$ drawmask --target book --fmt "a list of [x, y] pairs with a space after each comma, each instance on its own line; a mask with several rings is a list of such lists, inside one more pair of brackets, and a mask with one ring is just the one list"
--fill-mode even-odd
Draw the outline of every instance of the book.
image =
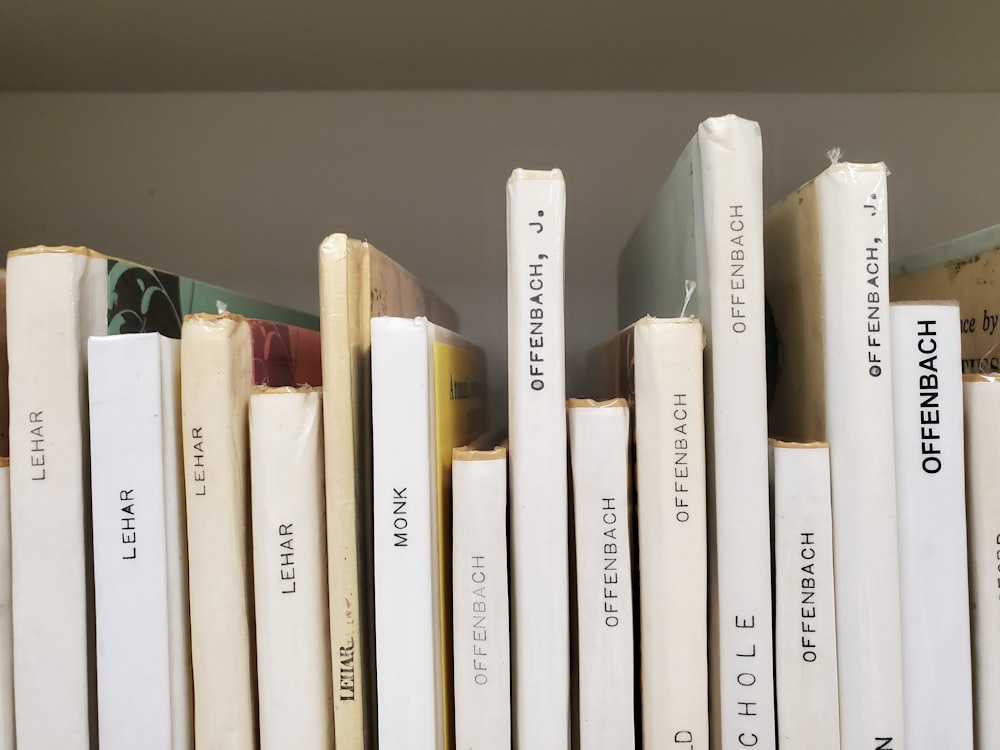
[[703, 121], [621, 253], [618, 264], [618, 323], [622, 329], [644, 316], [673, 317], [691, 313], [701, 320], [705, 335], [705, 388], [708, 473], [710, 717], [711, 745], [722, 748], [738, 747], [750, 739], [767, 747], [775, 743], [770, 545], [767, 462], [764, 272], [762, 241], [762, 162], [760, 129], [756, 122], [729, 115]]
[[0, 747], [15, 748], [13, 660], [13, 643], [11, 609], [11, 554], [9, 472], [9, 459], [0, 456]]
[[677, 743], [707, 748], [709, 733], [707, 482], [704, 396], [703, 329], [696, 317], [656, 318], [645, 316], [588, 355], [592, 386], [600, 395], [625, 394], [634, 407], [634, 433], [638, 558], [639, 667], [641, 694], [642, 743], [655, 747]]
[[[11, 505], [14, 633], [17, 731], [21, 745], [73, 749], [97, 743], [95, 639], [91, 577], [89, 445], [87, 438], [86, 357], [88, 336], [133, 332], [157, 332], [178, 339], [184, 313], [215, 309], [220, 299], [235, 311], [316, 325], [316, 318], [255, 301], [234, 292], [107, 256], [86, 248], [40, 246], [11, 251], [7, 258], [7, 320], [10, 397]], [[59, 721], [51, 721], [52, 706], [59, 706]]]
[[257, 668], [261, 750], [288, 748], [326, 750], [333, 745], [332, 693], [325, 525], [324, 521], [322, 405], [320, 387], [257, 387], [251, 392], [249, 404], [252, 539]]
[[379, 747], [440, 750], [455, 748], [452, 676], [451, 551], [451, 462], [453, 449], [467, 443], [486, 430], [485, 392], [485, 357], [481, 349], [456, 334], [423, 318], [376, 317], [371, 319], [371, 382], [372, 394], [376, 648]]
[[957, 300], [960, 306], [961, 346], [962, 368], [965, 373], [1000, 371], [1000, 336], [997, 332], [1000, 307], [998, 288], [1000, 281], [1000, 223], [917, 252], [896, 257], [890, 261], [890, 297], [895, 301], [936, 299]]
[[335, 732], [337, 747], [366, 748], [376, 745], [377, 706], [375, 696], [373, 580], [370, 343], [370, 318], [381, 315], [406, 317], [425, 316], [432, 322], [458, 331], [458, 315], [415, 277], [366, 241], [351, 239], [343, 234], [332, 234], [321, 243], [318, 256], [323, 367], [326, 500]]
[[510, 496], [510, 573], [511, 581], [514, 746], [564, 750], [570, 743], [569, 575], [564, 293], [565, 184], [560, 170], [542, 171], [515, 169], [507, 182], [507, 321]]
[[187, 315], [181, 335], [181, 378], [183, 453], [188, 540], [192, 660], [195, 697], [195, 745], [216, 748], [255, 748], [258, 728], [253, 596], [249, 520], [249, 397], [253, 386], [321, 385], [319, 332], [312, 330], [227, 313]]
[[193, 747], [187, 555], [180, 442], [180, 396], [179, 342], [156, 333], [90, 337], [88, 345], [88, 375], [97, 668], [98, 719], [100, 745], [107, 750], [136, 747], [174, 749]]
[[840, 750], [839, 704], [829, 454], [829, 448], [824, 442], [796, 443], [773, 440], [771, 444], [774, 560], [776, 706], [779, 747], [809, 747], [818, 750]]
[[483, 446], [470, 445], [454, 449], [452, 456], [453, 529], [452, 533], [453, 631], [455, 722], [455, 747], [485, 750], [510, 750], [512, 746], [511, 716], [510, 611], [508, 593], [507, 538], [507, 445], [487, 449]]
[[572, 473], [572, 512], [575, 536], [576, 663], [578, 704], [575, 721], [580, 750], [614, 747], [622, 750], [635, 747], [634, 648], [632, 586], [632, 551], [629, 515], [629, 406], [625, 398], [598, 402], [588, 399], [568, 400], [568, 434]]
[[1000, 506], [996, 501], [996, 488], [1000, 479], [1000, 464], [997, 460], [1000, 440], [996, 427], [1000, 412], [1000, 377], [996, 374], [964, 375], [963, 382], [969, 582], [973, 676], [973, 711], [975, 746], [980, 749], [1000, 746], [1000, 715], [996, 710], [1000, 697]]
[[959, 306], [954, 302], [897, 303], [890, 305], [899, 556], [905, 734], [908, 748], [973, 748], [973, 716], [965, 487], [965, 474]]
[[771, 208], [765, 217], [766, 285], [784, 358], [774, 386], [769, 425], [774, 437], [795, 442], [824, 441], [829, 444], [834, 552], [841, 737], [844, 747], [894, 748], [904, 743], [901, 633], [896, 498], [892, 389], [891, 324], [888, 303], [888, 271], [887, 170], [884, 164], [835, 163]]

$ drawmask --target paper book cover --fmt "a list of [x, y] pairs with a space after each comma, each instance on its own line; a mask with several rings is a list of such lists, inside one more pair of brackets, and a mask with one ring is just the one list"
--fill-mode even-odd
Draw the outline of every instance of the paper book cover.
[[179, 445], [179, 342], [154, 333], [91, 337], [88, 345], [93, 539], [99, 730], [102, 748], [142, 748], [193, 748], [186, 540]]
[[896, 494], [892, 392], [891, 321], [888, 302], [887, 168], [882, 164], [836, 163], [770, 209], [765, 217], [766, 289], [784, 354], [770, 407], [770, 427], [773, 437], [797, 442], [828, 441], [830, 457], [841, 727], [841, 738], [846, 747], [894, 747], [903, 743], [903, 688]]
[[566, 749], [570, 742], [569, 573], [564, 294], [566, 195], [563, 174], [557, 169], [546, 171], [515, 169], [507, 183], [507, 319], [510, 504], [513, 685], [515, 746]]
[[485, 750], [509, 750], [512, 746], [510, 680], [510, 612], [508, 595], [507, 548], [507, 445], [491, 448], [476, 444], [454, 449], [452, 456], [453, 538], [452, 560], [455, 747]]
[[422, 319], [379, 317], [372, 319], [372, 362], [375, 553], [376, 655], [379, 704], [379, 746], [443, 750], [455, 747], [452, 674], [451, 563], [451, 452], [485, 430], [485, 356], [480, 349], [451, 332]]
[[13, 644], [11, 578], [9, 460], [5, 457], [0, 457], [0, 746], [15, 748], [13, 660]]
[[[9, 378], [10, 385], [11, 463], [14, 599], [14, 629], [19, 645], [15, 655], [18, 700], [16, 704], [18, 732], [24, 744], [73, 748], [97, 742], [93, 602], [86, 577], [92, 562], [84, 509], [90, 504], [89, 451], [86, 424], [86, 351], [87, 337], [133, 331], [158, 332], [177, 338], [183, 313], [214, 309], [219, 298], [234, 310], [248, 309], [246, 297], [105, 256], [83, 247], [33, 247], [9, 252], [7, 263]], [[298, 313], [270, 306], [271, 315], [304, 321]], [[60, 722], [50, 721], [50, 706], [60, 705]]]
[[798, 443], [771, 441], [771, 467], [774, 549], [776, 706], [779, 747], [809, 747], [818, 750], [840, 750], [839, 706], [833, 558], [833, 535], [830, 499], [829, 447], [823, 442]]
[[916, 300], [957, 300], [960, 306], [962, 370], [967, 373], [1000, 371], [1000, 335], [997, 330], [1000, 317], [1000, 225], [995, 225], [895, 259], [890, 264], [890, 294], [893, 301]]
[[739, 747], [740, 738], [753, 736], [766, 745], [774, 743], [772, 615], [767, 459], [766, 379], [761, 136], [758, 123], [729, 115], [703, 121], [620, 255], [618, 267], [618, 323], [623, 329], [646, 314], [668, 318], [690, 313], [700, 318], [705, 334], [706, 449], [708, 458], [710, 682], [712, 743], [724, 748]]
[[966, 518], [964, 441], [960, 355], [959, 306], [954, 302], [896, 303], [891, 304], [895, 443], [902, 636], [904, 717], [907, 746], [913, 750], [944, 747], [973, 749], [973, 717]]
[[186, 316], [181, 339], [183, 449], [190, 577], [192, 659], [195, 696], [195, 744], [228, 749], [254, 746], [257, 730], [257, 702], [249, 515], [249, 440], [248, 407], [252, 386], [322, 385], [319, 332], [230, 314]]
[[273, 388], [256, 386], [250, 396], [250, 451], [254, 589], [261, 750], [328, 750], [333, 743], [332, 694], [323, 481], [321, 388]]
[[635, 747], [634, 640], [629, 464], [630, 421], [628, 400], [620, 398], [608, 400], [572, 399], [568, 400], [568, 430], [572, 475], [572, 516], [574, 521], [576, 641], [576, 729], [580, 750], [614, 747], [623, 750]]
[[993, 374], [963, 376], [969, 579], [973, 667], [974, 733], [976, 749], [1000, 746], [1000, 714], [996, 710], [1000, 697], [1000, 572], [1000, 505], [996, 501], [996, 488], [1000, 479], [1000, 463], [997, 458], [1000, 447], [1000, 435], [996, 428], [1000, 413], [1000, 376]]
[[421, 315], [442, 326], [458, 330], [458, 317], [455, 311], [406, 270], [366, 241], [351, 239], [342, 233], [326, 237], [319, 249], [321, 328], [323, 341], [324, 417], [330, 596], [331, 647], [334, 661], [333, 683], [336, 738], [337, 746], [368, 747], [375, 743], [377, 709], [374, 690], [374, 571], [373, 567], [370, 342], [370, 319], [380, 315], [412, 317]]

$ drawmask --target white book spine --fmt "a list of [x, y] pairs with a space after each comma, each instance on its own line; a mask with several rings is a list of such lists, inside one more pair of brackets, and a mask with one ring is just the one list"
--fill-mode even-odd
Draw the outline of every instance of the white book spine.
[[576, 560], [578, 715], [579, 750], [627, 749], [635, 747], [635, 729], [632, 586], [628, 491], [629, 407], [623, 398], [599, 403], [574, 399], [569, 401], [568, 422], [572, 475]]
[[425, 319], [372, 318], [371, 325], [375, 595], [376, 664], [379, 746], [384, 750], [443, 750], [444, 736], [438, 610], [434, 594], [437, 563], [432, 507], [436, 500], [432, 474], [434, 417], [430, 399], [433, 363], [430, 358], [428, 324]]
[[89, 381], [92, 503], [99, 732], [101, 746], [106, 749], [143, 747], [168, 749], [191, 746], [190, 731], [179, 725], [180, 735], [175, 736], [174, 709], [190, 718], [190, 690], [181, 694], [181, 705], [174, 706], [174, 669], [187, 667], [189, 654], [175, 644], [187, 636], [186, 602], [181, 603], [183, 610], [182, 635], [171, 620], [171, 585], [177, 586], [168, 543], [168, 520], [176, 527], [183, 502], [175, 482], [168, 497], [168, 473], [176, 472], [179, 455], [167, 456], [167, 434], [173, 430], [173, 447], [176, 452], [177, 419], [164, 411], [164, 392], [178, 387], [178, 376], [165, 379], [164, 360], [175, 363], [179, 343], [151, 333], [93, 337], [89, 341]]
[[570, 742], [568, 504], [565, 393], [564, 274], [565, 186], [561, 171], [540, 172], [517, 169], [507, 182], [507, 276], [511, 565], [514, 726], [515, 746], [565, 750]]
[[966, 375], [963, 382], [966, 472], [966, 488], [973, 667], [974, 723], [975, 747], [979, 750], [989, 750], [1000, 746], [1000, 649], [1000, 505], [997, 501], [997, 488], [1000, 483], [1000, 432], [996, 429], [1000, 416], [1000, 379], [995, 375]]
[[635, 324], [633, 332], [638, 548], [640, 599], [640, 666], [643, 742], [650, 747], [709, 748], [707, 489], [703, 371], [703, 328], [697, 319], [644, 319]]
[[777, 443], [773, 444], [773, 499], [776, 701], [779, 746], [793, 748], [808, 747], [817, 750], [840, 750], [839, 705], [829, 457], [829, 449], [825, 443]]
[[0, 747], [15, 748], [13, 664], [13, 644], [11, 610], [10, 500], [9, 463], [6, 457], [0, 457]]
[[849, 748], [885, 749], [902, 747], [904, 741], [896, 499], [892, 397], [891, 328], [889, 311], [886, 171], [884, 165], [835, 164], [815, 179], [823, 274], [822, 279], [827, 437], [830, 446], [841, 724], [842, 743]]
[[507, 511], [507, 472], [506, 449], [500, 448], [482, 453], [459, 448], [454, 451], [452, 483], [453, 499], [453, 647], [454, 659], [456, 748], [474, 748], [478, 750], [508, 750], [512, 747], [510, 655], [506, 517]]
[[[91, 702], [88, 646], [93, 644], [92, 602], [88, 597], [89, 541], [85, 510], [90, 501], [86, 362], [87, 338], [107, 333], [107, 261], [84, 250], [49, 253], [10, 254], [7, 261], [7, 304], [10, 407], [12, 582], [17, 741], [23, 748], [87, 748], [96, 737], [95, 701]], [[53, 707], [58, 707], [58, 720], [53, 720]]]
[[171, 705], [171, 722], [174, 747], [178, 749], [194, 747], [194, 703], [192, 685], [187, 529], [184, 490], [181, 429], [180, 360], [180, 342], [160, 336], [161, 404], [163, 447], [162, 451], [164, 492], [167, 503], [165, 510], [167, 610]]
[[182, 328], [181, 353], [182, 432], [188, 541], [192, 666], [195, 701], [195, 746], [224, 750], [243, 750], [257, 746], [257, 723], [255, 656], [252, 634], [253, 597], [248, 562], [250, 535], [247, 516], [249, 468], [248, 402], [251, 385], [251, 336], [245, 320], [189, 315]]
[[310, 388], [257, 389], [250, 397], [250, 425], [253, 553], [261, 750], [326, 750], [332, 746], [332, 693], [324, 513], [322, 409], [320, 389]]
[[973, 749], [972, 687], [965, 489], [965, 475], [959, 309], [957, 303], [913, 304], [895, 303], [890, 307], [896, 468], [905, 733], [909, 750], [928, 750], [945, 747], [956, 750]]
[[759, 747], [774, 747], [775, 737], [767, 438], [763, 255], [762, 161], [759, 125], [754, 122], [730, 116], [708, 119], [698, 129], [702, 177], [706, 258], [710, 289], [708, 310], [701, 309], [707, 334], [706, 363], [706, 398], [708, 415], [709, 495], [714, 505], [714, 613], [710, 619], [715, 679], [711, 687], [715, 713], [712, 729], [721, 748], [739, 748], [751, 742]]

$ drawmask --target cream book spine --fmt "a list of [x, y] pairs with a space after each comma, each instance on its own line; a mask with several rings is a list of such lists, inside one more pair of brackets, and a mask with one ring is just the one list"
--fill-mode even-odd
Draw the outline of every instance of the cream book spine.
[[767, 443], [761, 134], [758, 123], [731, 116], [706, 119], [698, 128], [705, 252], [698, 261], [707, 264], [709, 304], [698, 309], [706, 332], [706, 401], [710, 512], [710, 601], [709, 640], [714, 680], [710, 681], [713, 739], [722, 749], [737, 748], [751, 741], [764, 748], [775, 745], [772, 605]]
[[976, 750], [986, 750], [1000, 746], [1000, 713], [996, 710], [1000, 702], [1000, 504], [996, 500], [996, 489], [1000, 480], [1000, 434], [996, 428], [1000, 417], [1000, 376], [991, 375], [967, 375], [963, 378], [968, 546], [973, 674], [973, 709], [975, 746]]
[[507, 539], [507, 447], [501, 446], [487, 451], [467, 447], [456, 448], [453, 453], [452, 478], [453, 504], [453, 632], [455, 699], [456, 749], [510, 750], [512, 746], [510, 678], [510, 612], [508, 594]]
[[776, 704], [779, 747], [808, 747], [817, 750], [840, 750], [839, 707], [829, 455], [829, 447], [823, 442], [801, 443], [771, 441], [774, 557]]
[[270, 388], [256, 387], [250, 397], [251, 502], [259, 700], [260, 742], [261, 750], [326, 750], [333, 746], [332, 694], [323, 480], [323, 448], [321, 388]]
[[836, 163], [767, 211], [766, 224], [768, 295], [784, 353], [770, 405], [772, 435], [788, 440], [828, 442], [830, 455], [841, 738], [845, 748], [892, 748], [904, 745], [903, 688], [896, 487], [892, 386], [891, 327], [888, 287], [887, 167], [883, 164]]
[[253, 597], [248, 565], [249, 526], [247, 516], [249, 468], [248, 403], [251, 387], [251, 338], [249, 328], [234, 317], [189, 316], [183, 324], [181, 342], [181, 369], [183, 448], [189, 557], [193, 679], [195, 688], [195, 746], [224, 750], [247, 750], [257, 747], [257, 699], [252, 621]]
[[433, 576], [429, 575], [434, 552], [431, 504], [434, 493], [429, 437], [434, 429], [433, 414], [428, 396], [433, 375], [428, 353], [427, 330], [415, 321], [395, 318], [372, 318], [371, 325], [372, 394], [376, 660], [379, 709], [379, 747], [385, 750], [444, 750], [439, 641]]
[[[7, 257], [7, 307], [10, 404], [10, 464], [13, 624], [14, 640], [15, 710], [18, 741], [23, 748], [87, 748], [97, 740], [96, 701], [91, 699], [94, 625], [89, 595], [90, 544], [85, 510], [89, 503], [89, 454], [86, 430], [87, 337], [107, 333], [106, 259], [84, 248], [64, 248], [56, 252], [14, 251]], [[53, 706], [58, 707], [58, 721], [53, 721]]]
[[515, 746], [566, 750], [570, 743], [570, 701], [568, 515], [564, 305], [565, 182], [560, 170], [536, 171], [516, 169], [507, 182], [507, 287], [511, 566], [514, 730]]
[[99, 736], [101, 748], [192, 748], [192, 714], [185, 535], [179, 447], [179, 342], [154, 333], [90, 337], [88, 349], [93, 546], [97, 659]]
[[841, 701], [841, 735], [843, 746], [878, 750], [905, 746], [896, 488], [892, 396], [891, 320], [888, 303], [888, 238], [886, 165], [837, 163], [826, 170], [814, 180], [822, 270], [826, 435], [830, 447], [839, 677]]
[[10, 504], [9, 461], [6, 457], [0, 457], [0, 747], [15, 748], [13, 661], [13, 648], [11, 596]]
[[896, 469], [905, 734], [909, 750], [927, 750], [944, 747], [973, 750], [973, 714], [966, 514], [960, 318], [957, 302], [893, 303], [890, 307]]
[[703, 382], [703, 328], [696, 318], [669, 319], [645, 317], [632, 326], [631, 369], [634, 374], [636, 477], [640, 613], [639, 626], [643, 742], [652, 747], [682, 746], [707, 749], [709, 745], [709, 681], [706, 427]]
[[599, 402], [586, 399], [570, 399], [567, 404], [575, 541], [575, 557], [578, 706], [576, 732], [581, 750], [595, 750], [612, 747], [624, 750], [635, 747], [634, 652], [629, 491], [629, 407], [625, 398]]

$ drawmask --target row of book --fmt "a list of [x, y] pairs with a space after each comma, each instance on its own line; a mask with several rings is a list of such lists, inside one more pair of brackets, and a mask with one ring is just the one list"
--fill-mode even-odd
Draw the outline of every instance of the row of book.
[[991, 361], [981, 338], [997, 329], [988, 271], [1000, 256], [994, 231], [908, 259], [896, 269], [892, 297], [960, 300], [957, 304], [890, 305], [886, 166], [838, 162], [765, 213], [761, 195], [761, 133], [756, 123], [728, 115], [703, 122], [620, 256], [618, 280], [620, 334], [589, 357], [592, 400], [566, 401], [563, 304], [565, 185], [561, 173], [515, 170], [508, 183], [508, 444], [487, 431], [484, 352], [455, 334], [458, 315], [422, 284], [368, 244], [332, 234], [319, 248], [320, 319], [79, 248], [29, 248], [7, 256], [7, 329], [10, 369], [10, 493], [14, 727], [21, 747], [377, 747], [610, 747], [903, 747], [990, 747], [1000, 741], [997, 631], [996, 558], [1000, 522], [989, 498], [993, 378], [978, 374], [962, 390], [961, 365]]

